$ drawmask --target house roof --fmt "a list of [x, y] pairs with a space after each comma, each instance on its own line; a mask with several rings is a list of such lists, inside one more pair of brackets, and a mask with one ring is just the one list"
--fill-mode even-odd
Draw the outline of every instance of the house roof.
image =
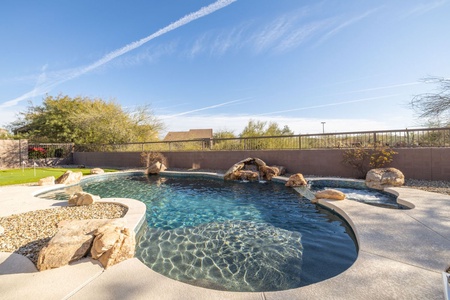
[[206, 139], [211, 139], [213, 136], [213, 130], [211, 129], [191, 129], [188, 131], [168, 132], [164, 139], [164, 141], [176, 141], [187, 140]]

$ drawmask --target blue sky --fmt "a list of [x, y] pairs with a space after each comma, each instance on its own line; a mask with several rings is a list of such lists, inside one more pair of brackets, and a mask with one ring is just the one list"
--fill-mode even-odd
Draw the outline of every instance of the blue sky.
[[116, 101], [130, 110], [143, 105], [150, 105], [154, 112], [166, 125], [166, 131], [183, 131], [193, 128], [212, 128], [216, 130], [233, 130], [239, 134], [250, 119], [277, 123], [281, 126], [287, 125], [296, 133], [317, 133], [322, 131], [322, 121], [327, 132], [413, 128], [423, 123], [407, 105], [414, 95], [435, 90], [435, 86], [423, 83], [419, 80], [430, 76], [450, 77], [450, 0], [410, 0], [388, 1], [348, 0], [344, 1], [256, 0], [188, 0], [87, 1], [50, 0], [44, 1], [4, 0], [0, 5], [0, 126], [15, 120], [18, 112], [24, 111], [29, 103], [40, 104], [45, 95], [84, 96]]

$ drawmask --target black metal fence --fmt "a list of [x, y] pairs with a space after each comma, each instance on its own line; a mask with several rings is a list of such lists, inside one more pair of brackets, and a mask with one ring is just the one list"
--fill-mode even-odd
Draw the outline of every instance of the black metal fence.
[[119, 144], [99, 144], [75, 145], [75, 151], [80, 152], [119, 152], [162, 151], [207, 151], [209, 150], [220, 151], [259, 150], [281, 150], [304, 149], [332, 149], [361, 147], [368, 148], [386, 147], [397, 148], [426, 147], [450, 147], [450, 127], [445, 128], [410, 129], [396, 130], [350, 132], [311, 134], [305, 134], [285, 136], [269, 136], [259, 137], [207, 139], [189, 140], [133, 143]]
[[28, 142], [28, 158], [31, 159], [55, 158], [65, 158], [69, 156], [73, 153], [74, 147], [74, 143], [38, 143]]

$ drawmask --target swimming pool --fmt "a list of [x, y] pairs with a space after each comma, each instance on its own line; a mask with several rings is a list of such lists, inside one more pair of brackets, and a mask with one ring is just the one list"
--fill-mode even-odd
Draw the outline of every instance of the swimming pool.
[[[140, 232], [137, 247], [136, 256], [153, 270], [171, 278], [195, 285], [209, 288], [233, 291], [274, 291], [294, 288], [318, 282], [337, 275], [352, 265], [357, 256], [357, 246], [350, 228], [342, 218], [298, 195], [293, 189], [287, 188], [282, 184], [270, 182], [264, 184], [231, 182], [209, 179], [135, 175], [115, 175], [96, 180], [89, 180], [79, 184], [83, 190], [103, 197], [122, 197], [138, 199], [147, 205], [146, 224]], [[39, 196], [56, 199], [67, 199], [66, 193], [61, 190]]]

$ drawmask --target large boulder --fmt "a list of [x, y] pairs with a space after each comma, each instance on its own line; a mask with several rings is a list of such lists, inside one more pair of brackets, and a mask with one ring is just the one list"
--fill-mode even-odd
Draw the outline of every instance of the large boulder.
[[162, 171], [164, 171], [168, 168], [165, 165], [160, 162], [155, 162], [147, 168], [146, 173], [147, 174], [158, 174]]
[[264, 166], [260, 167], [260, 173], [261, 173], [263, 178], [269, 180], [269, 182], [272, 178], [277, 176], [280, 175], [280, 171], [279, 171], [278, 167], [272, 166]]
[[344, 193], [338, 190], [332, 189], [324, 189], [326, 190], [319, 191], [315, 193], [315, 198], [318, 199], [341, 200], [344, 200], [346, 196]]
[[273, 166], [271, 167], [266, 165], [264, 161], [258, 158], [247, 158], [236, 163], [229, 169], [227, 171], [224, 176], [224, 180], [252, 180], [263, 179], [270, 180], [274, 177], [280, 175], [280, 171], [279, 167]]
[[[37, 268], [41, 271], [61, 267], [79, 259], [89, 254], [95, 237], [102, 235], [106, 228], [113, 228], [121, 233], [115, 237], [121, 242], [111, 242], [112, 238], [108, 238], [110, 242], [101, 242], [105, 244], [116, 246], [113, 251], [110, 247], [96, 246], [96, 249], [108, 248], [108, 250], [99, 255], [100, 251], [96, 251], [96, 258], [105, 266], [100, 258], [105, 253], [110, 250], [109, 256], [115, 258], [106, 260], [108, 266], [114, 263], [130, 257], [132, 252], [134, 256], [134, 235], [126, 227], [126, 220], [122, 218], [118, 219], [75, 220], [67, 221], [63, 221], [58, 224], [59, 229], [57, 233], [49, 242], [47, 246], [40, 251], [37, 264]], [[125, 253], [118, 253], [123, 250]], [[123, 246], [118, 247], [119, 244]]]
[[291, 175], [285, 185], [285, 186], [290, 187], [306, 186], [308, 184], [301, 173], [297, 173], [292, 175]]
[[91, 249], [91, 255], [94, 259], [98, 259], [101, 264], [106, 268], [133, 257], [135, 250], [135, 239], [134, 232], [130, 232], [130, 230], [123, 225], [118, 226], [117, 224], [107, 224], [96, 230], [92, 248]]
[[78, 183], [81, 179], [83, 176], [82, 172], [73, 172], [70, 170], [68, 170], [55, 181], [56, 184], [66, 184], [66, 185]]
[[103, 174], [104, 172], [104, 170], [100, 168], [94, 168], [90, 170], [90, 174], [94, 175], [99, 174]]
[[237, 180], [238, 179], [246, 181], [258, 181], [260, 178], [259, 173], [257, 172], [252, 171], [248, 170], [240, 170], [242, 171], [238, 171], [236, 175], [235, 175]]
[[394, 168], [376, 168], [378, 169], [373, 169], [368, 172], [366, 176], [365, 183], [367, 187], [375, 189], [382, 190], [387, 187], [396, 187], [404, 185], [404, 177], [403, 173], [399, 170]]
[[68, 201], [68, 205], [71, 206], [79, 206], [88, 205], [92, 204], [97, 201], [101, 199], [99, 196], [90, 194], [86, 192], [76, 192], [75, 194], [71, 195], [71, 196]]
[[55, 178], [54, 176], [50, 176], [48, 177], [42, 178], [38, 181], [38, 185], [40, 186], [44, 186], [53, 185], [55, 184]]

